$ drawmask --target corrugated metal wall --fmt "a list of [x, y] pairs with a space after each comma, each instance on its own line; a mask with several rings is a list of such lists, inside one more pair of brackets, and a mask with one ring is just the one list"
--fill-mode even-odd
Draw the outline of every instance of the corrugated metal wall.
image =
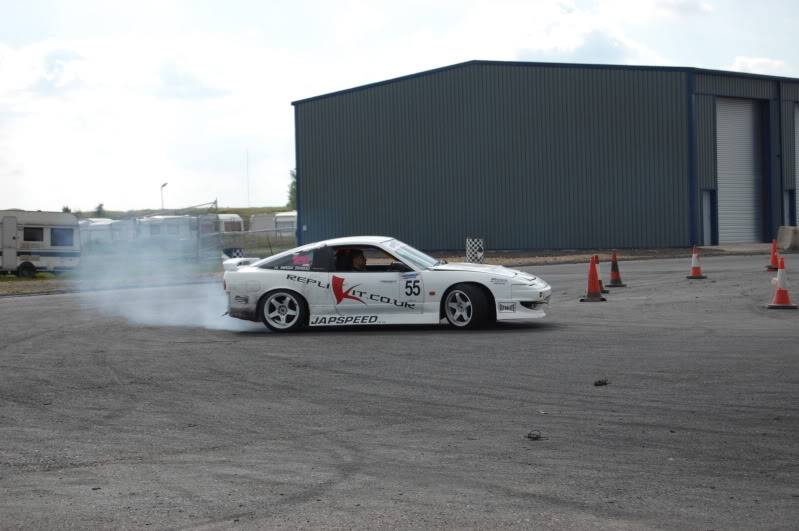
[[701, 73], [696, 75], [696, 94], [709, 94], [726, 97], [752, 99], [772, 99], [777, 98], [778, 89], [775, 81], [767, 79], [729, 75], [718, 75]]
[[697, 176], [700, 189], [716, 189], [716, 162], [716, 98], [712, 95], [696, 95], [697, 164]]
[[799, 105], [799, 83], [783, 83], [782, 92], [783, 99], [781, 108], [782, 116], [783, 162], [785, 185], [785, 189], [790, 190], [796, 189], [796, 185], [799, 180], [799, 168], [796, 164], [795, 132], [799, 124], [796, 125], [794, 109], [796, 105]]
[[484, 237], [490, 249], [503, 249], [684, 246], [689, 244], [689, 197], [686, 74], [674, 71], [527, 66], [477, 63], [296, 104], [297, 162], [303, 242], [363, 233], [393, 235], [426, 249], [462, 249], [466, 235]]
[[792, 115], [796, 102], [792, 101], [783, 101], [781, 107], [783, 119], [782, 122], [782, 133], [783, 141], [782, 145], [783, 151], [783, 162], [785, 185], [786, 190], [795, 189], [797, 169], [794, 164], [795, 156], [795, 149], [793, 140], [796, 123]]
[[[699, 188], [717, 190], [715, 100], [717, 96], [759, 100], [769, 122], [764, 132], [771, 148], [765, 152], [767, 177], [768, 215], [765, 238], [770, 237], [783, 218], [783, 191], [795, 189], [796, 175], [793, 139], [794, 123], [793, 108], [795, 100], [799, 100], [799, 84], [775, 79], [738, 76], [731, 74], [712, 74], [698, 73], [696, 77], [697, 169]], [[782, 144], [776, 139], [781, 136]]]

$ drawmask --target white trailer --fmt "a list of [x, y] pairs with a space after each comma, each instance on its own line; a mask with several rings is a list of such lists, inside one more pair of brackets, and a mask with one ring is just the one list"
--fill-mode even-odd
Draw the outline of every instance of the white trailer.
[[137, 221], [134, 219], [125, 219], [121, 220], [113, 220], [110, 226], [111, 232], [111, 238], [114, 243], [127, 243], [131, 242], [136, 238], [137, 226]]
[[239, 232], [243, 232], [244, 228], [242, 218], [237, 214], [218, 214], [218, 228], [217, 232], [222, 233]]
[[2, 210], [0, 214], [0, 245], [2, 249], [0, 264], [0, 272], [10, 272], [29, 278], [34, 276], [37, 271], [58, 272], [70, 270], [80, 266], [81, 246], [77, 217], [69, 213], [13, 210]]
[[111, 227], [114, 220], [106, 218], [87, 218], [79, 221], [81, 240], [82, 247], [87, 250], [94, 246], [101, 246], [110, 247], [112, 240], [112, 236]]
[[196, 227], [197, 221], [196, 217], [185, 215], [156, 215], [138, 219], [138, 238], [142, 239], [165, 240], [175, 240], [190, 239], [195, 237]]
[[275, 222], [275, 213], [262, 213], [260, 214], [253, 214], [250, 218], [250, 232], [255, 232], [268, 231], [272, 232], [276, 229]]
[[275, 228], [278, 234], [291, 234], [296, 231], [297, 223], [297, 212], [295, 211], [279, 212], [275, 214]]

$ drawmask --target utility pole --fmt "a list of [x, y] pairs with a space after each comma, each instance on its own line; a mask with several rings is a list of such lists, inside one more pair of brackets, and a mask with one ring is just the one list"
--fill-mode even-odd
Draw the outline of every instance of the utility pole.
[[250, 191], [249, 168], [249, 153], [248, 149], [245, 150], [246, 170], [247, 192], [247, 203], [248, 209], [251, 205], [250, 204]]
[[164, 208], [164, 195], [163, 197], [164, 190], [164, 186], [165, 188], [168, 184], [168, 182], [166, 182], [162, 184], [160, 188], [161, 196], [161, 209], [163, 212]]

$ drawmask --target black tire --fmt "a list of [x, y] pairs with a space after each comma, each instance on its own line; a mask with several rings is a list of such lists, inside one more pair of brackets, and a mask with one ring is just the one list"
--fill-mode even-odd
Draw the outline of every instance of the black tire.
[[28, 262], [25, 262], [18, 267], [17, 274], [20, 278], [33, 279], [36, 273], [36, 269], [34, 265]]
[[286, 289], [277, 289], [269, 292], [262, 296], [259, 302], [258, 309], [260, 319], [267, 328], [274, 332], [291, 332], [299, 330], [307, 324], [309, 313], [307, 302], [299, 293]]
[[463, 329], [473, 329], [487, 325], [491, 315], [491, 310], [488, 297], [482, 289], [470, 284], [456, 284], [447, 290], [442, 300], [444, 316], [452, 327]]

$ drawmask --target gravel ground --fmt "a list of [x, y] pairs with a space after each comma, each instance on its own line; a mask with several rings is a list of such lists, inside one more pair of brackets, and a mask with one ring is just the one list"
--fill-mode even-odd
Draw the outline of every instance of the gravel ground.
[[293, 335], [271, 335], [262, 326], [220, 318], [224, 302], [216, 285], [2, 298], [0, 308], [0, 528], [203, 528], [354, 527], [358, 528], [503, 527], [566, 529], [795, 529], [799, 518], [799, 347], [799, 312], [764, 310], [772, 291], [763, 257], [708, 257], [702, 262], [708, 281], [688, 281], [686, 259], [623, 262], [622, 274], [629, 287], [610, 293], [608, 303], [578, 304], [585, 281], [584, 264], [532, 267], [555, 287], [550, 317], [540, 322], [463, 333], [442, 327], [313, 330]]

